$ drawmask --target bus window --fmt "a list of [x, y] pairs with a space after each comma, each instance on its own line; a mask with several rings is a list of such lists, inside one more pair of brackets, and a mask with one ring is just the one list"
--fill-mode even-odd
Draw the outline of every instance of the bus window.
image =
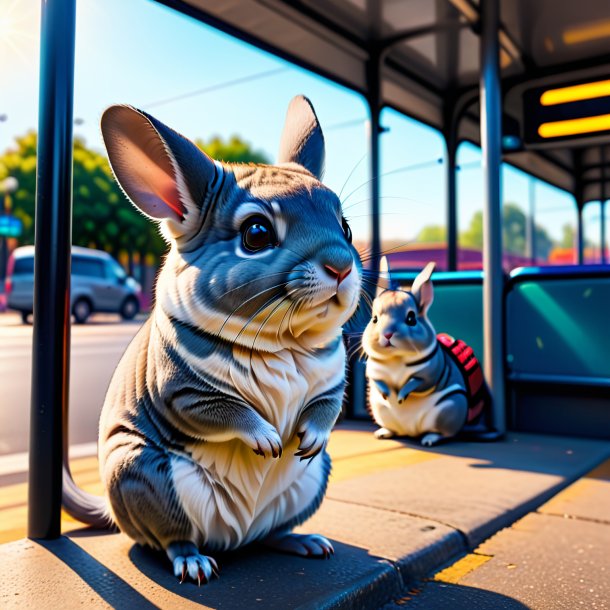
[[537, 226], [541, 228], [551, 241], [551, 247], [545, 259], [542, 252], [538, 253], [539, 263], [545, 265], [568, 265], [577, 263], [577, 210], [574, 197], [567, 192], [536, 179], [535, 184], [535, 217]]
[[446, 190], [445, 147], [443, 138], [438, 131], [389, 108], [384, 108], [381, 114], [381, 125], [388, 130], [381, 136], [381, 215], [380, 219], [382, 251], [388, 253], [391, 267], [405, 269], [419, 269], [430, 261], [435, 261], [439, 269], [447, 269], [446, 222]]
[[[502, 167], [503, 231], [503, 264], [507, 271], [520, 266], [574, 264], [577, 260], [575, 239], [577, 218], [574, 198], [569, 193], [546, 183], [505, 162]], [[468, 142], [463, 142], [458, 149], [458, 269], [482, 269], [483, 223], [483, 179], [480, 148]]]

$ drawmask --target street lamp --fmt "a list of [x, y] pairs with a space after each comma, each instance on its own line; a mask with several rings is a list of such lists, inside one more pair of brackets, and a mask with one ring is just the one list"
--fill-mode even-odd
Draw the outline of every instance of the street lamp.
[[0, 280], [4, 280], [6, 276], [6, 269], [8, 258], [8, 237], [14, 237], [19, 235], [21, 231], [21, 223], [10, 214], [11, 210], [11, 201], [10, 194], [16, 191], [19, 185], [18, 180], [14, 177], [10, 176], [0, 183], [0, 190], [3, 194], [2, 212], [0, 215], [0, 236], [2, 240], [0, 247]]

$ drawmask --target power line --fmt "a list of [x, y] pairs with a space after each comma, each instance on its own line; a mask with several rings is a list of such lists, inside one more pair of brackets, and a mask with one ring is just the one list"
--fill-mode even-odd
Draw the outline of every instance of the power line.
[[254, 74], [234, 79], [188, 92], [175, 96], [151, 102], [143, 106], [144, 110], [182, 100], [187, 98], [205, 94], [245, 83], [270, 77], [288, 71], [288, 67], [283, 67]]

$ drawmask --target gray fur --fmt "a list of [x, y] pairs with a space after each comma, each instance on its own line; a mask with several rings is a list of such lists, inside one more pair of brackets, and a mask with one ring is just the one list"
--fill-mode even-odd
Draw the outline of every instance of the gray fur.
[[[381, 427], [376, 434], [380, 439], [397, 435], [421, 436], [422, 445], [431, 445], [456, 435], [465, 425], [468, 412], [468, 401], [464, 378], [460, 370], [440, 345], [427, 313], [433, 301], [433, 287], [430, 278], [435, 265], [431, 263], [416, 277], [410, 292], [395, 288], [380, 291], [373, 304], [372, 317], [363, 334], [363, 348], [368, 357], [366, 372], [369, 380], [369, 400], [372, 416]], [[390, 275], [386, 260], [381, 272]]]
[[[360, 288], [359, 257], [342, 230], [340, 200], [317, 180], [324, 162], [323, 137], [310, 103], [301, 97], [290, 106], [282, 142], [282, 166], [229, 165], [211, 161], [190, 142], [147, 114], [126, 106], [109, 108], [101, 125], [115, 175], [134, 204], [158, 222], [171, 247], [158, 279], [154, 311], [125, 352], [110, 385], [100, 421], [99, 454], [110, 514], [119, 527], [139, 543], [166, 550], [177, 574], [206, 579], [213, 570], [214, 559], [196, 554], [194, 549], [225, 549], [266, 537], [279, 548], [303, 548], [303, 538], [291, 542], [289, 530], [315, 512], [324, 495], [331, 464], [325, 445], [341, 409], [344, 386], [345, 353], [340, 330], [357, 306]], [[273, 227], [278, 242], [259, 251], [247, 250], [244, 233], [257, 216]], [[317, 536], [304, 544], [326, 555], [332, 547]], [[78, 502], [71, 502], [72, 515], [92, 520], [92, 511], [78, 512]], [[340, 281], [326, 270], [328, 266], [347, 272]], [[276, 476], [287, 487], [269, 487]]]

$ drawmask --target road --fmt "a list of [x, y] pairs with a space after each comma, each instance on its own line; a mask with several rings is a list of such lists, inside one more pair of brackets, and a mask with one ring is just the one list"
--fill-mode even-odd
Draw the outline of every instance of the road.
[[[116, 316], [98, 316], [85, 325], [72, 327], [69, 438], [71, 444], [87, 443], [96, 441], [99, 415], [107, 387], [113, 372], [123, 352], [142, 324], [142, 319], [132, 322], [119, 322]], [[0, 455], [28, 451], [30, 397], [32, 325], [21, 325], [19, 316], [9, 313], [0, 314]]]

